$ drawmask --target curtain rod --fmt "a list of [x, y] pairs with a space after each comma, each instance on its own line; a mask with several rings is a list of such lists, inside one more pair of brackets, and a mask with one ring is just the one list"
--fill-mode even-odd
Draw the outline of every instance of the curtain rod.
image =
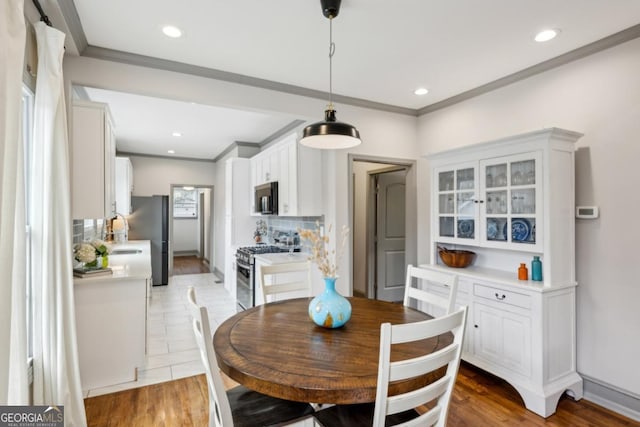
[[45, 13], [41, 5], [40, 4], [39, 0], [32, 0], [32, 1], [39, 13], [42, 21], [47, 25], [51, 27], [52, 27], [52, 24], [49, 18]]

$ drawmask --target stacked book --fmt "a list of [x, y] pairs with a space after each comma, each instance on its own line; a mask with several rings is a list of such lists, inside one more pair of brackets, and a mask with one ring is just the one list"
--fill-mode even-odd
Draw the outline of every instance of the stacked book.
[[106, 275], [112, 275], [112, 269], [110, 268], [91, 269], [81, 268], [75, 268], [73, 272], [74, 277], [86, 278], [87, 277], [94, 277]]

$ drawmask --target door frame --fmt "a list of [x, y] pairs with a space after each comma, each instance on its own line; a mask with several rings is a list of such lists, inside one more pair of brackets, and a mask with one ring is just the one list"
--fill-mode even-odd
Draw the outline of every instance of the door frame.
[[[193, 187], [196, 189], [210, 189], [210, 205], [208, 222], [209, 222], [210, 237], [209, 241], [211, 247], [214, 237], [215, 230], [214, 223], [214, 212], [212, 208], [214, 199], [214, 185], [196, 184], [170, 184], [169, 201], [169, 215], [170, 219], [169, 224], [169, 251], [168, 255], [169, 259], [169, 268], [168, 272], [169, 276], [173, 276], [173, 259], [174, 255], [173, 246], [173, 227], [174, 223], [173, 208], [173, 202], [174, 188], [186, 187]], [[199, 226], [204, 228], [203, 221], [199, 216], [198, 220]], [[210, 255], [213, 259], [213, 247], [210, 248]], [[198, 196], [198, 200], [200, 200], [200, 196]]]
[[[406, 231], [405, 250], [405, 259], [407, 264], [416, 264], [417, 256], [417, 177], [416, 160], [349, 153], [348, 158], [348, 199], [348, 227], [353, 231], [354, 219], [354, 202], [355, 198], [354, 171], [354, 162], [380, 163], [383, 168], [385, 164], [392, 168], [407, 168], [406, 181], [405, 222]], [[370, 258], [376, 254], [371, 237], [367, 237], [366, 247], [367, 251], [365, 271], [367, 276], [366, 281], [367, 297], [374, 297], [374, 278], [372, 270], [376, 263]], [[351, 233], [349, 266], [351, 273], [351, 294], [353, 294], [354, 276], [354, 233]], [[369, 192], [367, 196], [367, 219], [368, 227], [371, 226], [372, 209], [375, 205], [372, 201], [372, 196]], [[367, 236], [371, 234], [367, 231]]]
[[[377, 180], [378, 176], [387, 173], [401, 171], [406, 171], [405, 176], [405, 191], [406, 189], [406, 173], [408, 173], [408, 167], [403, 165], [394, 164], [374, 170], [367, 171], [368, 178], [367, 213], [366, 222], [367, 220], [367, 228], [366, 232], [367, 240], [366, 244], [367, 252], [366, 263], [367, 279], [367, 298], [378, 299], [378, 287], [376, 281], [378, 275], [377, 266], [378, 268], [377, 257], [378, 246], [376, 238], [378, 227]], [[406, 250], [406, 232], [408, 227], [405, 224], [405, 252]], [[405, 197], [405, 210], [407, 206], [406, 197]]]

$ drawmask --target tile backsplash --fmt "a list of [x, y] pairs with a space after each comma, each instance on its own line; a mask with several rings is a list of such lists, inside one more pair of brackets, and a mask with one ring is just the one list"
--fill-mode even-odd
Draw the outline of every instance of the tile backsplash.
[[[324, 227], [324, 216], [291, 217], [265, 216], [260, 218], [265, 221], [267, 226], [267, 235], [264, 243], [273, 243], [273, 238], [274, 232], [285, 232], [292, 231], [297, 232], [298, 229], [315, 229], [317, 223]], [[73, 244], [96, 239], [103, 239], [105, 234], [104, 225], [104, 219], [82, 219], [80, 220], [73, 220]]]
[[266, 243], [273, 243], [272, 235], [273, 236], [275, 232], [285, 232], [292, 231], [297, 232], [298, 229], [315, 229], [318, 222], [320, 226], [324, 226], [324, 216], [296, 217], [286, 217], [268, 216], [263, 218], [267, 224], [268, 234]]
[[80, 220], [73, 220], [72, 228], [73, 232], [73, 242], [74, 244], [97, 239], [104, 239], [104, 219], [82, 219]]

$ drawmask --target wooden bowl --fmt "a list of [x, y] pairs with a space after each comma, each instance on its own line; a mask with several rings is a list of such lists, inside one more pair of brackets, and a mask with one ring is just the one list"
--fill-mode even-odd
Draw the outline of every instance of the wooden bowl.
[[456, 250], [450, 249], [445, 251], [440, 249], [439, 253], [440, 257], [444, 264], [449, 267], [458, 268], [464, 268], [468, 266], [472, 263], [475, 258], [475, 252], [464, 250]]

